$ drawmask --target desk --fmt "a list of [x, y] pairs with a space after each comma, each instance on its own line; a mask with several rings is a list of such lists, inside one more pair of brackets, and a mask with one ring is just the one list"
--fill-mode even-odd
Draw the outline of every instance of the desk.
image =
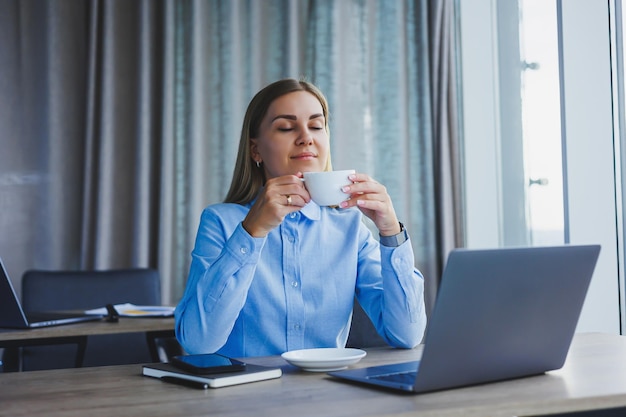
[[76, 361], [77, 368], [81, 366], [86, 342], [88, 336], [112, 334], [133, 333], [146, 333], [150, 353], [153, 360], [158, 361], [158, 355], [154, 341], [158, 337], [174, 336], [174, 321], [173, 317], [163, 318], [131, 318], [121, 317], [118, 322], [112, 323], [104, 321], [93, 321], [64, 325], [32, 329], [0, 329], [0, 348], [5, 348], [42, 345], [72, 343], [80, 345]]
[[[155, 379], [141, 376], [141, 365], [130, 365], [0, 374], [0, 413], [9, 416], [107, 416], [118, 415], [147, 416], [289, 416], [438, 416], [500, 416], [531, 415], [626, 406], [626, 337], [603, 334], [579, 334], [575, 338], [566, 363], [562, 369], [542, 375], [514, 380], [425, 394], [396, 393], [337, 381], [324, 374], [303, 372], [287, 364], [279, 356], [245, 359], [251, 363], [282, 366], [285, 375], [278, 379], [203, 391], [161, 382]], [[376, 348], [368, 350], [368, 354], [356, 367], [414, 360], [420, 356], [420, 349], [408, 350]]]

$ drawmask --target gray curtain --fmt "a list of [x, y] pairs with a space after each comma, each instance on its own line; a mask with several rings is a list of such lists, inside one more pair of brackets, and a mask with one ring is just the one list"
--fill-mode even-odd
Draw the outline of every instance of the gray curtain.
[[29, 1], [1, 0], [0, 5], [0, 60], [0, 130], [3, 144], [0, 156], [1, 229], [0, 252], [14, 280], [26, 269], [99, 269], [136, 266], [159, 266], [161, 257], [162, 181], [163, 145], [172, 141], [172, 103], [167, 71], [173, 59], [171, 41], [174, 21], [170, 3], [146, 1]]
[[268, 83], [283, 77], [304, 77], [317, 84], [329, 98], [332, 154], [335, 168], [352, 168], [368, 173], [387, 186], [399, 215], [411, 234], [418, 266], [427, 278], [428, 304], [432, 306], [443, 261], [450, 248], [462, 245], [459, 133], [457, 106], [454, 9], [452, 0], [335, 1], [273, 0], [140, 1], [0, 0], [0, 229], [0, 254], [16, 283], [24, 269], [98, 269], [138, 266], [158, 267], [163, 280], [163, 301], [175, 304], [182, 294], [200, 213], [205, 206], [222, 200], [229, 186], [244, 110], [254, 93]]

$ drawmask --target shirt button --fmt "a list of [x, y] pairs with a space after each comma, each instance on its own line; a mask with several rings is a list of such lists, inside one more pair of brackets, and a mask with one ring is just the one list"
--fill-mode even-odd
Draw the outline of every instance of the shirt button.
[[293, 243], [295, 241], [294, 237], [290, 236], [288, 239], [290, 243]]
[[241, 246], [240, 251], [243, 254], [247, 254], [248, 252], [248, 248], [246, 247], [242, 247]]
[[291, 217], [292, 219], [296, 217], [298, 215], [294, 212], [293, 211], [290, 215], [290, 219]]
[[296, 281], [294, 281], [290, 284], [295, 288], [299, 287], [298, 286], [298, 282]]
[[293, 326], [295, 330], [299, 330], [300, 328], [300, 324], [294, 324], [294, 326]]

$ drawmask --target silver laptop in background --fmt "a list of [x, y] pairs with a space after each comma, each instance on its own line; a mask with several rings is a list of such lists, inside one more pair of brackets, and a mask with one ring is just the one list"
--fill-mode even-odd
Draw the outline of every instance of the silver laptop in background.
[[417, 393], [426, 392], [534, 375], [561, 368], [565, 361], [577, 324], [600, 250], [600, 245], [567, 245], [552, 247], [506, 248], [481, 250], [455, 249], [449, 255], [434, 308], [430, 318], [424, 341], [424, 350], [420, 361], [330, 372], [333, 377], [364, 384]]
[[68, 324], [87, 321], [99, 320], [103, 317], [99, 315], [89, 315], [82, 313], [46, 312], [24, 312], [12, 284], [1, 258], [0, 261], [0, 328], [32, 328], [45, 327]]

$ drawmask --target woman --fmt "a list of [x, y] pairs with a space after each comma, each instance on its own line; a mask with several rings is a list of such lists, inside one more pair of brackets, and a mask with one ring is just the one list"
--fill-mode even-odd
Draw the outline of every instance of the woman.
[[[338, 207], [321, 207], [312, 201], [301, 180], [303, 172], [331, 170], [327, 102], [321, 92], [308, 82], [285, 78], [266, 87], [250, 101], [243, 123], [237, 160], [230, 189], [224, 203], [209, 206], [203, 211], [195, 244], [186, 290], [175, 312], [177, 338], [188, 353], [219, 353], [236, 357], [275, 355], [289, 350], [325, 347], [344, 347], [348, 336], [355, 294], [383, 338], [392, 346], [410, 348], [420, 343], [426, 323], [423, 295], [423, 277], [414, 267], [413, 251], [407, 234], [397, 217], [386, 188], [361, 172], [351, 176], [353, 184], [344, 188], [347, 200]], [[381, 245], [362, 222], [362, 214], [371, 219], [379, 230]]]

